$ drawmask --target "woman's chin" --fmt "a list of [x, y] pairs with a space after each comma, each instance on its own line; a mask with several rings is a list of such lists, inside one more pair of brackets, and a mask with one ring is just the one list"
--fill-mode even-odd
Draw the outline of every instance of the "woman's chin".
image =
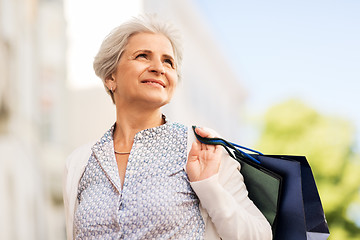
[[155, 98], [154, 97], [150, 98], [147, 98], [143, 99], [143, 100], [140, 104], [142, 108], [147, 108], [145, 107], [152, 108], [160, 108], [166, 105], [170, 102], [170, 99], [158, 98], [159, 97]]

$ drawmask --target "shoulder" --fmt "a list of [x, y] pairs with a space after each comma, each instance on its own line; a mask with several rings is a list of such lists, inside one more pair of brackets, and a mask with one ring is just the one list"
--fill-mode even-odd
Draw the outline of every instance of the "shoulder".
[[172, 138], [174, 140], [185, 144], [186, 142], [188, 131], [188, 127], [185, 125], [181, 123], [177, 122], [168, 122], [164, 127], [166, 130], [166, 134]]
[[181, 133], [186, 133], [188, 129], [188, 128], [189, 127], [184, 124], [177, 122], [172, 122], [168, 124], [170, 130], [171, 128], [171, 131], [175, 131]]
[[64, 186], [64, 193], [67, 196], [74, 194], [76, 186], [85, 168], [87, 163], [90, 158], [92, 152], [91, 148], [93, 144], [94, 143], [87, 143], [75, 149], [67, 158], [64, 170], [63, 182]]
[[85, 164], [91, 155], [92, 151], [91, 149], [92, 147], [95, 143], [95, 141], [93, 141], [82, 145], [74, 150], [70, 154], [67, 158], [66, 163], [66, 168], [70, 168], [77, 165], [82, 165], [85, 161]]

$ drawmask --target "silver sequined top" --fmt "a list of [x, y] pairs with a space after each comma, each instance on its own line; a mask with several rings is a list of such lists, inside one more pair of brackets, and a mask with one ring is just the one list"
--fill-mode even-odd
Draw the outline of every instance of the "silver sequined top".
[[161, 126], [144, 130], [136, 134], [131, 152], [129, 156], [123, 188], [121, 191], [117, 165], [114, 153], [113, 136], [114, 125], [92, 148], [92, 153], [78, 187], [78, 206], [75, 213], [74, 226], [75, 239], [203, 239], [204, 229], [204, 223], [199, 208], [199, 200], [191, 187], [184, 169], [186, 162], [187, 134], [187, 127], [180, 124], [168, 122]]

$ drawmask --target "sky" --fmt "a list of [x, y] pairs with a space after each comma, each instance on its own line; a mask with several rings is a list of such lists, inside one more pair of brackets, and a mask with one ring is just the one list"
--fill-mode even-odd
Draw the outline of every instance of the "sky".
[[211, 0], [194, 0], [197, 7], [208, 23], [211, 30], [240, 80], [248, 92], [246, 107], [250, 114], [263, 114], [270, 106], [291, 98], [299, 98], [321, 113], [328, 115], [338, 115], [352, 122], [357, 130], [357, 147], [360, 151], [360, 84], [360, 0], [304, 0], [300, 1], [284, 0], [254, 0], [250, 1], [236, 0], [221, 1]]

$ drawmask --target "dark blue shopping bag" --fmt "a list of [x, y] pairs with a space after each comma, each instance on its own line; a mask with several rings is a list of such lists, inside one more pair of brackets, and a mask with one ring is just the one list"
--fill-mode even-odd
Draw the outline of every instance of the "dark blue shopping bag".
[[277, 217], [277, 221], [276, 230], [273, 234], [275, 240], [285, 240], [289, 239], [294, 240], [326, 240], [329, 235], [329, 231], [315, 181], [310, 167], [305, 157], [301, 156], [267, 155], [257, 155], [256, 158], [260, 161], [262, 166], [277, 173], [282, 176], [282, 189]]
[[[249, 192], [249, 197], [258, 207], [264, 214], [272, 226], [274, 240], [326, 240], [329, 235], [329, 231], [321, 202], [313, 175], [307, 159], [303, 156], [271, 155], [264, 155], [261, 153], [227, 141], [220, 138], [203, 138], [196, 133], [194, 128], [195, 135], [200, 142], [213, 145], [222, 145], [232, 157], [240, 163], [244, 167], [253, 166], [250, 172], [241, 172], [244, 176], [244, 180]], [[253, 187], [252, 184], [262, 184], [261, 181], [247, 181], [247, 177], [251, 178], [250, 175], [247, 176], [243, 174], [250, 174], [256, 171], [269, 173], [276, 180], [280, 181], [278, 198], [276, 198], [277, 204], [268, 204], [264, 209], [262, 205], [275, 199], [265, 199], [259, 191], [253, 191], [260, 186]], [[248, 154], [240, 149], [249, 150], [258, 154]], [[264, 182], [262, 188], [265, 192], [268, 183]], [[268, 218], [268, 212], [274, 213], [275, 217]], [[270, 207], [274, 209], [267, 209]]]

